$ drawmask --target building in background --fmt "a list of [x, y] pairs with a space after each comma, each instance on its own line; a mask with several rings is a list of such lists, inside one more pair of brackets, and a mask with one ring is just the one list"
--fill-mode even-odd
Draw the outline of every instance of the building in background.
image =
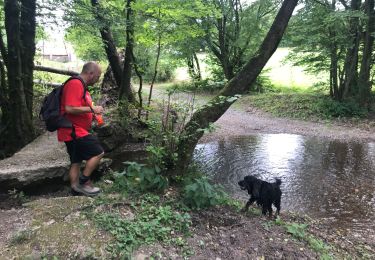
[[38, 57], [39, 55], [42, 60], [44, 59], [53, 61], [64, 62], [73, 62], [77, 60], [77, 58], [74, 54], [74, 51], [70, 43], [63, 41], [65, 40], [60, 40], [49, 38], [51, 39], [43, 40], [39, 41], [36, 46], [37, 48], [37, 55]]

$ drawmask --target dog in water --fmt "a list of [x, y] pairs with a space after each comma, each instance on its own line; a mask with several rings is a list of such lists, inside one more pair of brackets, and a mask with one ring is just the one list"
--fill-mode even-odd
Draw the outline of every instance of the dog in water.
[[271, 219], [272, 213], [272, 204], [277, 208], [276, 215], [279, 215], [280, 209], [281, 197], [282, 193], [280, 189], [281, 181], [280, 179], [276, 178], [276, 182], [272, 183], [267, 182], [259, 179], [253, 176], [245, 176], [244, 179], [238, 182], [239, 185], [242, 190], [247, 190], [250, 198], [243, 209], [243, 212], [247, 211], [250, 205], [255, 202], [260, 206], [262, 206], [262, 214], [266, 216], [267, 210]]

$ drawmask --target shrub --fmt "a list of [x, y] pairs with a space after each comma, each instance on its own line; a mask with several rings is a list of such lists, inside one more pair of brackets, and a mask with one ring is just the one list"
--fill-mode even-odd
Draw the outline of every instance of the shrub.
[[358, 103], [351, 99], [343, 102], [339, 102], [331, 99], [329, 98], [323, 98], [325, 99], [321, 99], [318, 105], [322, 110], [324, 114], [329, 115], [333, 117], [363, 117], [367, 115], [367, 109], [361, 108]]
[[161, 175], [161, 170], [158, 166], [154, 166], [150, 167], [145, 165], [134, 162], [124, 162], [129, 165], [124, 172], [116, 174], [113, 188], [118, 191], [126, 191], [130, 190], [136, 192], [143, 192], [147, 191], [156, 192], [161, 192], [165, 190], [168, 186], [168, 179]]
[[194, 209], [199, 209], [216, 205], [221, 204], [224, 202], [226, 196], [222, 189], [219, 185], [213, 185], [209, 182], [207, 177], [201, 177], [195, 179], [189, 184], [184, 187], [183, 194], [183, 199], [186, 205]]
[[[168, 244], [178, 243], [178, 245], [184, 244], [184, 236], [189, 234], [189, 230], [191, 225], [191, 218], [188, 213], [179, 211], [168, 205], [159, 205], [160, 198], [154, 195], [147, 194], [141, 197], [136, 208], [133, 204], [135, 214], [134, 219], [125, 219], [118, 216], [115, 212], [103, 213], [95, 213], [88, 215], [91, 218], [93, 218], [97, 225], [111, 233], [115, 241], [110, 242], [107, 249], [112, 255], [112, 259], [131, 259], [132, 254], [140, 245], [161, 242]], [[178, 235], [178, 238], [175, 238], [174, 234]]]

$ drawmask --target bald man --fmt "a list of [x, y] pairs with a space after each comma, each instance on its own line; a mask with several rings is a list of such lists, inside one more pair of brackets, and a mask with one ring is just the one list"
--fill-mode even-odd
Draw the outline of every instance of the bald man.
[[[74, 128], [62, 128], [58, 129], [58, 141], [65, 142], [70, 159], [71, 165], [69, 172], [70, 182], [73, 195], [78, 193], [90, 196], [94, 196], [100, 193], [100, 189], [92, 185], [90, 178], [92, 173], [98, 165], [105, 152], [99, 142], [96, 136], [90, 135], [91, 126], [94, 114], [103, 114], [103, 107], [99, 106], [92, 106], [92, 100], [87, 87], [95, 84], [99, 79], [101, 75], [101, 70], [99, 65], [93, 62], [89, 62], [83, 65], [82, 71], [78, 77], [73, 77], [66, 82], [63, 88], [60, 105], [61, 104], [60, 110], [62, 115], [72, 122]], [[80, 174], [81, 164], [84, 159], [86, 162], [85, 170]]]

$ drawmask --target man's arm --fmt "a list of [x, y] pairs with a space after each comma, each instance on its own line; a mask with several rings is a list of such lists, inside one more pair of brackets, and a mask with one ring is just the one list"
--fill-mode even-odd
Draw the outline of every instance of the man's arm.
[[[66, 113], [71, 114], [77, 115], [78, 114], [90, 113], [92, 112], [90, 108], [91, 107], [86, 106], [77, 107], [75, 106], [70, 106], [66, 105], [65, 108]], [[93, 109], [95, 114], [102, 114], [104, 110], [102, 106], [94, 106], [92, 107]]]

